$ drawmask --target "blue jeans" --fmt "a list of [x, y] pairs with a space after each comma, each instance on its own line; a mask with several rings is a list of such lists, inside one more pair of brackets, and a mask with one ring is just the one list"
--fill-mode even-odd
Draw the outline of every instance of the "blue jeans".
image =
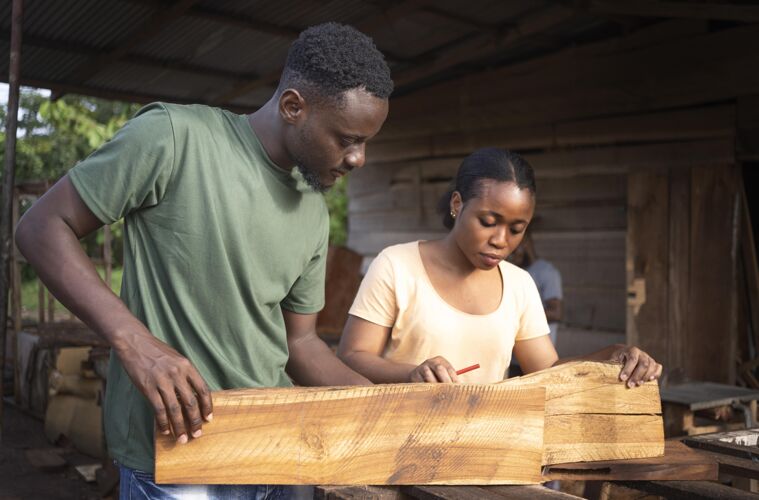
[[132, 469], [119, 464], [120, 473], [119, 500], [165, 500], [173, 499], [182, 500], [244, 500], [289, 500], [292, 496], [292, 488], [288, 486], [260, 485], [176, 485], [156, 484], [152, 474]]

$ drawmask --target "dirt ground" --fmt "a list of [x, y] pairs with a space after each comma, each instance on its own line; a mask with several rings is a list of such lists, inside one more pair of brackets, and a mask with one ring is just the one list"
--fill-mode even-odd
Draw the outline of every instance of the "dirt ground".
[[[58, 447], [47, 442], [43, 428], [43, 422], [23, 412], [5, 400], [3, 407], [2, 440], [0, 447], [0, 500], [55, 499], [67, 500], [82, 499], [100, 499], [97, 483], [87, 483], [80, 474], [75, 470], [75, 466], [98, 463], [98, 459], [84, 455], [69, 447]], [[60, 456], [66, 463], [55, 470], [46, 471], [31, 464], [28, 457], [29, 451], [44, 450]]]

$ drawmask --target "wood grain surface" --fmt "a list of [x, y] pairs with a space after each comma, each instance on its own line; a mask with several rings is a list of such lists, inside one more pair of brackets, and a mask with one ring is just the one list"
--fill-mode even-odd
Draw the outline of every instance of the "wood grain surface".
[[203, 426], [203, 436], [179, 446], [169, 437], [156, 435], [156, 479], [157, 483], [211, 484], [526, 484], [540, 482], [545, 400], [545, 389], [540, 386], [425, 384], [390, 384], [362, 387], [244, 389], [213, 393], [214, 421]]
[[546, 388], [546, 416], [544, 436], [544, 464], [590, 461], [647, 458], [664, 455], [664, 435], [658, 384], [654, 381], [631, 389], [617, 379], [622, 365], [610, 363], [584, 362], [567, 363], [529, 375], [504, 381], [499, 384], [509, 386], [538, 386]]

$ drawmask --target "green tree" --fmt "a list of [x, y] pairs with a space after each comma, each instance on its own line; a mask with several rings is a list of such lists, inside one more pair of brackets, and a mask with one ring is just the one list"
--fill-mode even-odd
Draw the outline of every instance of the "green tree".
[[[68, 95], [53, 101], [38, 91], [24, 89], [20, 96], [20, 107], [17, 144], [16, 175], [17, 182], [40, 180], [55, 180], [105, 142], [137, 111], [139, 105], [87, 97]], [[0, 149], [4, 155], [5, 125], [5, 117], [7, 113], [7, 104], [0, 111], [2, 122]]]
[[345, 245], [347, 241], [347, 213], [348, 205], [346, 177], [340, 177], [337, 181], [333, 188], [325, 193], [325, 198], [329, 212], [330, 218], [330, 234], [329, 241], [331, 245]]

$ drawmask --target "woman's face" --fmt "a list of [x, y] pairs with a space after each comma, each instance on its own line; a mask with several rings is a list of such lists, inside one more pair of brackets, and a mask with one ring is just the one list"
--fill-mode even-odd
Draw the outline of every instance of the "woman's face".
[[452, 233], [458, 246], [475, 268], [486, 270], [494, 268], [513, 251], [518, 247], [522, 240], [526, 228], [533, 216], [535, 203], [533, 194], [527, 189], [521, 189], [513, 182], [504, 182], [492, 180], [481, 181], [479, 196], [471, 198], [467, 203], [463, 204], [459, 192], [454, 192], [451, 201], [451, 209], [455, 214], [455, 222]]

